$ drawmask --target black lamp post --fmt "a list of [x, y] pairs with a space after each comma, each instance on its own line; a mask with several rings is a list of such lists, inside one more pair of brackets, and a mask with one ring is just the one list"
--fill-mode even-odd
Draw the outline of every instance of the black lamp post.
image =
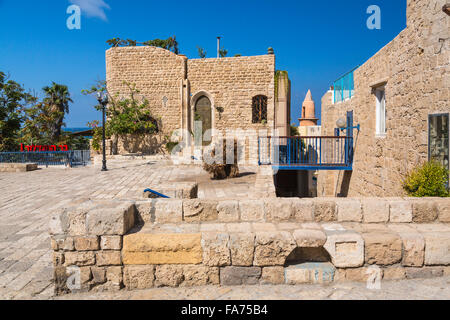
[[106, 107], [108, 103], [108, 95], [102, 92], [98, 92], [97, 95], [97, 99], [99, 103], [102, 107], [102, 122], [103, 126], [102, 131], [103, 147], [103, 151], [102, 170], [100, 171], [108, 171], [108, 170], [106, 166], [106, 148], [105, 133], [106, 111]]

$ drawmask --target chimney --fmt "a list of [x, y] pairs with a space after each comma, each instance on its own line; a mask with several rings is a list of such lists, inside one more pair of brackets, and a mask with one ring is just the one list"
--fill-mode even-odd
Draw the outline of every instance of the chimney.
[[218, 36], [217, 39], [217, 58], [220, 58], [220, 39], [223, 37]]

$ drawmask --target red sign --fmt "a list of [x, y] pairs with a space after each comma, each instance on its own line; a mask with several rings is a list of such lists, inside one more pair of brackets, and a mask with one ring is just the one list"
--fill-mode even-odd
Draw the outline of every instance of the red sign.
[[49, 152], [56, 151], [69, 151], [67, 145], [58, 145], [60, 146], [52, 145], [32, 145], [30, 146], [21, 144], [21, 152], [42, 152], [51, 151]]

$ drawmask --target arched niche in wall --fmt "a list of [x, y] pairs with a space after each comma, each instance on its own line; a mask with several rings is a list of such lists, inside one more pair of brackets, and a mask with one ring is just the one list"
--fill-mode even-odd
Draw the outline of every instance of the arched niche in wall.
[[200, 91], [193, 95], [190, 102], [191, 110], [191, 129], [192, 127], [195, 134], [195, 121], [201, 121], [202, 129], [202, 134], [203, 140], [202, 145], [205, 146], [210, 145], [212, 138], [214, 134], [215, 123], [214, 100], [211, 94], [206, 91]]

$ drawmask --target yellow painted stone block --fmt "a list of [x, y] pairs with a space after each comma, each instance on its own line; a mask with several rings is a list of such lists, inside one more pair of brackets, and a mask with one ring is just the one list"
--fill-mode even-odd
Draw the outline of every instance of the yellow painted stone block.
[[151, 265], [174, 264], [200, 264], [202, 260], [201, 234], [133, 234], [124, 236], [122, 256], [124, 265]]

